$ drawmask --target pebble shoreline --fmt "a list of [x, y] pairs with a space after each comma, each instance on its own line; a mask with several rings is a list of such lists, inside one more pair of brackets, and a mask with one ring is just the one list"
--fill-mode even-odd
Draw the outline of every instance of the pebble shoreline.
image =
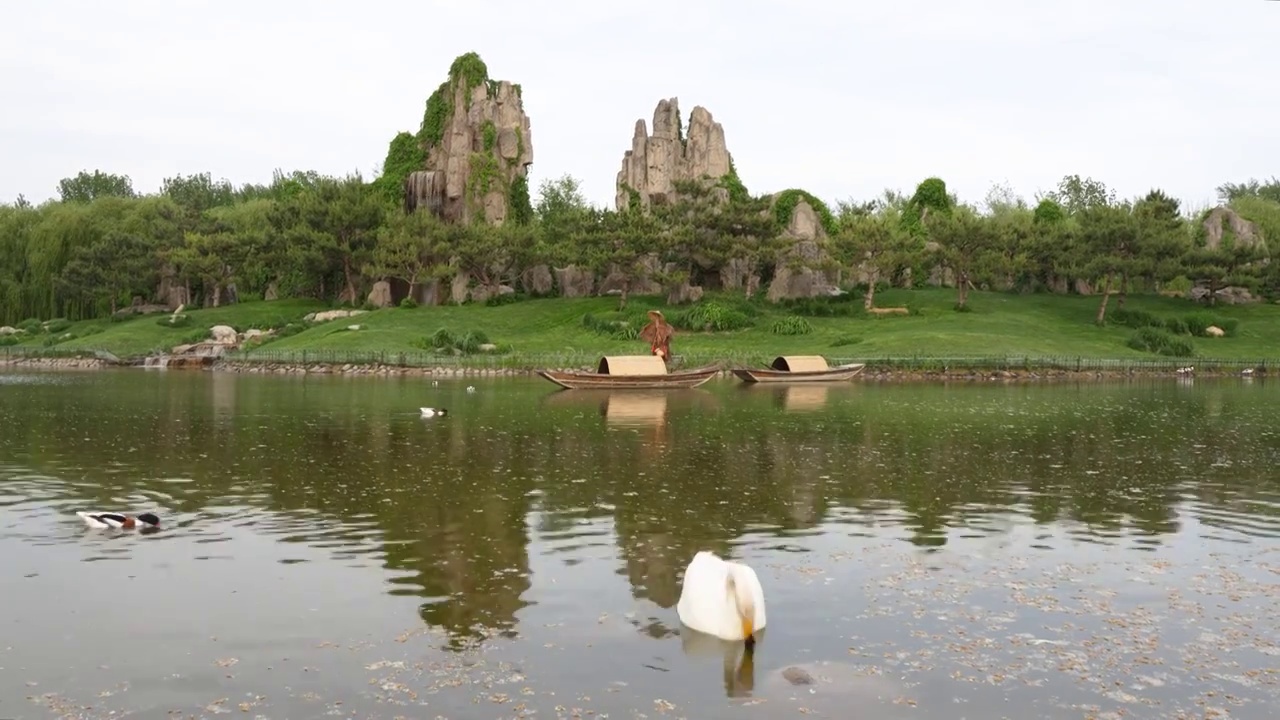
[[[299, 375], [335, 375], [433, 377], [521, 377], [534, 375], [536, 370], [529, 368], [406, 367], [393, 365], [345, 363], [341, 364], [248, 362], [223, 360], [198, 370], [205, 371], [252, 374]], [[854, 379], [862, 381], [962, 380], [973, 381], [1031, 381], [1119, 379], [1137, 377], [1182, 377], [1169, 370], [1116, 370], [1112, 371], [1047, 369], [1027, 370], [984, 370], [966, 369], [921, 371], [880, 368], [866, 370]], [[53, 370], [84, 370], [105, 369], [113, 367], [104, 360], [93, 357], [71, 358], [48, 358], [15, 357], [0, 359], [0, 366]], [[1197, 370], [1195, 375], [1214, 377], [1239, 376], [1239, 369]], [[727, 369], [716, 374], [720, 377], [729, 377], [733, 374]], [[174, 369], [179, 372], [190, 370]]]

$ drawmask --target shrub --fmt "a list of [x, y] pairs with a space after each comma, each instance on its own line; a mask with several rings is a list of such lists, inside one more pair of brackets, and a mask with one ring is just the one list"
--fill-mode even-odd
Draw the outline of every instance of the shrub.
[[23, 321], [16, 326], [19, 329], [30, 334], [36, 334], [41, 332], [43, 326], [40, 320], [34, 318], [30, 318]]
[[792, 315], [777, 319], [770, 327], [770, 333], [780, 335], [803, 335], [811, 333], [813, 329], [812, 325], [804, 318], [796, 315]]
[[[446, 328], [440, 328], [427, 339], [412, 342], [414, 346], [435, 351], [442, 354], [467, 355], [482, 352], [481, 346], [491, 344], [487, 334], [479, 330], [473, 330], [460, 333], [456, 333]], [[497, 346], [496, 352], [510, 352], [510, 345]]]
[[633, 340], [637, 338], [640, 330], [647, 322], [647, 318], [643, 312], [633, 311], [612, 318], [599, 316], [589, 313], [585, 314], [582, 318], [583, 327], [599, 335], [621, 340]]
[[1202, 337], [1208, 337], [1207, 327], [1216, 326], [1224, 331], [1225, 336], [1235, 336], [1239, 326], [1239, 321], [1234, 318], [1228, 318], [1216, 317], [1209, 313], [1203, 312], [1198, 312], [1185, 317], [1185, 322], [1190, 334]]
[[418, 307], [418, 303], [410, 296], [405, 296], [399, 304], [400, 307], [406, 309], [412, 309]]
[[1136, 350], [1177, 357], [1190, 357], [1194, 355], [1194, 348], [1189, 340], [1174, 336], [1163, 330], [1153, 327], [1142, 327], [1126, 341], [1127, 346]]
[[1174, 292], [1185, 295], [1193, 288], [1193, 283], [1189, 278], [1184, 275], [1176, 277], [1164, 284], [1163, 289], [1169, 292]]
[[834, 348], [857, 344], [863, 341], [863, 337], [853, 336], [840, 336], [830, 343], [830, 347]]
[[836, 296], [790, 299], [782, 300], [777, 306], [795, 315], [813, 317], [845, 317], [865, 314], [863, 298], [851, 292]]
[[527, 298], [519, 293], [499, 293], [493, 295], [486, 299], [485, 306], [495, 307], [519, 302]]
[[4, 335], [0, 337], [0, 347], [16, 345], [21, 341], [17, 335]]
[[46, 321], [43, 325], [45, 331], [54, 334], [61, 333], [71, 328], [72, 322], [63, 318], [57, 318]]
[[1176, 317], [1170, 317], [1163, 320], [1164, 329], [1173, 334], [1178, 335], [1187, 335], [1191, 334], [1188, 325], [1184, 319]]
[[685, 310], [673, 314], [669, 321], [674, 328], [699, 332], [724, 332], [745, 329], [755, 325], [753, 318], [740, 307], [729, 307], [717, 301], [709, 301], [696, 304]]
[[1119, 325], [1135, 328], [1151, 327], [1160, 328], [1163, 324], [1162, 320], [1148, 311], [1128, 308], [1119, 308], [1112, 311], [1109, 316], [1110, 320]]

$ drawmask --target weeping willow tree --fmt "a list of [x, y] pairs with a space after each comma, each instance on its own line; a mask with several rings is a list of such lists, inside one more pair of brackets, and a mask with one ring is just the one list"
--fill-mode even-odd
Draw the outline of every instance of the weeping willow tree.
[[28, 207], [0, 206], [0, 324], [14, 324], [25, 318], [30, 309], [26, 304], [26, 294], [28, 269], [26, 260], [32, 229], [39, 220], [38, 212]]
[[68, 301], [57, 279], [76, 248], [89, 245], [96, 236], [92, 205], [76, 203], [53, 203], [42, 206], [40, 219], [32, 229], [26, 251], [26, 276], [24, 280], [24, 316], [40, 318], [65, 317], [75, 320], [91, 316], [93, 310], [77, 300]]
[[[109, 195], [86, 202], [50, 202], [38, 207], [0, 206], [0, 323], [11, 324], [30, 318], [47, 319], [59, 317], [75, 320], [92, 318], [129, 298], [113, 296], [108, 288], [79, 287], [75, 284], [99, 275], [85, 271], [86, 263], [104, 272], [108, 266], [127, 266], [137, 276], [128, 284], [130, 289], [154, 283], [158, 249], [175, 243], [179, 237], [179, 210], [173, 202], [163, 197], [130, 198]], [[108, 238], [132, 237], [138, 240], [118, 245], [120, 250], [143, 257], [118, 256]], [[80, 259], [71, 277], [67, 277], [68, 265]]]

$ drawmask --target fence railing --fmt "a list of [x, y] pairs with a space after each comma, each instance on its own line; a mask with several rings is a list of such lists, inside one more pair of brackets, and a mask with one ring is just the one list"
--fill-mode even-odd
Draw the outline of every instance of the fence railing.
[[[234, 362], [291, 365], [379, 365], [426, 368], [490, 368], [497, 369], [594, 367], [604, 353], [570, 352], [554, 353], [515, 353], [508, 355], [477, 354], [471, 355], [447, 355], [426, 351], [355, 351], [322, 349], [293, 351], [266, 349], [251, 349], [227, 353], [222, 358]], [[673, 358], [674, 364], [686, 368], [717, 363], [729, 366], [758, 364], [771, 360], [746, 353], [680, 353]]]
[[[1248, 369], [1263, 372], [1280, 368], [1280, 358], [1211, 358], [1203, 357], [1097, 358], [1073, 356], [998, 355], [980, 356], [881, 355], [827, 356], [832, 365], [854, 362], [866, 363], [869, 370], [942, 371], [985, 371], [1168, 372], [1190, 366], [1199, 371], [1237, 371]], [[378, 365], [421, 368], [519, 369], [593, 367], [602, 354], [576, 351], [560, 353], [493, 355], [483, 354], [459, 356], [437, 354], [429, 351], [372, 351], [328, 349], [286, 350], [260, 348], [227, 352], [222, 358], [232, 362], [289, 365]], [[724, 353], [691, 352], [678, 354], [673, 358], [678, 366], [686, 368], [718, 363], [726, 367], [757, 367], [766, 365], [772, 360], [773, 354], [740, 351]], [[0, 359], [97, 357], [114, 363], [118, 359], [106, 351], [85, 349], [71, 350], [54, 347], [0, 346]]]
[[1257, 359], [1192, 357], [1188, 358], [1164, 357], [1142, 358], [1099, 358], [1072, 356], [974, 356], [952, 357], [919, 355], [915, 356], [868, 356], [839, 361], [844, 362], [864, 362], [871, 368], [923, 371], [987, 370], [1006, 371], [1037, 371], [1058, 370], [1082, 372], [1173, 371], [1188, 367], [1201, 371], [1214, 371], [1251, 369], [1264, 372], [1280, 367], [1280, 358], [1265, 358]]

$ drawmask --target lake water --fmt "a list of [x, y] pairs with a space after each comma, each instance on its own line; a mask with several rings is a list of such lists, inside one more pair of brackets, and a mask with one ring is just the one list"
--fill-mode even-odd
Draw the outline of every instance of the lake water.
[[[1274, 718], [1280, 689], [1280, 384], [1243, 379], [1035, 385], [854, 383], [830, 387], [760, 388], [720, 379], [699, 390], [660, 393], [561, 391], [539, 379], [457, 380], [252, 376], [184, 371], [0, 372], [0, 718], [202, 716], [413, 718], [783, 718]], [[675, 610], [684, 565], [702, 548], [751, 564], [765, 587], [769, 623], [754, 653], [681, 629]], [[166, 527], [150, 534], [85, 529], [73, 513], [81, 509], [157, 511]], [[448, 407], [444, 418], [421, 419], [422, 405]]]

